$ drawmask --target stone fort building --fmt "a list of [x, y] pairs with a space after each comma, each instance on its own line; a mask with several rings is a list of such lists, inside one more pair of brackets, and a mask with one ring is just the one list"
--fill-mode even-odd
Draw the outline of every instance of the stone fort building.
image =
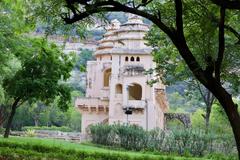
[[148, 25], [144, 24], [140, 17], [133, 15], [129, 15], [128, 21], [122, 25], [118, 20], [113, 20], [111, 24], [107, 27], [107, 31], [104, 35], [104, 38], [99, 41], [99, 45], [94, 53], [96, 60], [87, 62], [87, 81], [86, 98], [78, 98], [75, 103], [82, 115], [82, 132], [85, 133], [88, 126], [92, 124], [101, 123], [113, 124], [116, 123], [127, 123], [139, 125], [148, 130], [158, 127], [164, 129], [164, 114], [168, 108], [165, 91], [165, 87], [162, 83], [157, 83], [152, 86], [147, 85], [147, 81], [152, 79], [153, 75], [145, 74], [145, 71], [155, 67], [151, 53], [151, 48], [145, 45], [144, 36], [149, 29]]

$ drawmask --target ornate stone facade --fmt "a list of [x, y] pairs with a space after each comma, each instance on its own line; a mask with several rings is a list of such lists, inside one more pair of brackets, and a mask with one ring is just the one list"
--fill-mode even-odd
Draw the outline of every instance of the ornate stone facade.
[[95, 52], [96, 61], [89, 61], [87, 64], [87, 83], [86, 98], [78, 98], [75, 103], [82, 114], [82, 132], [85, 133], [87, 128], [90, 124], [103, 123], [113, 124], [114, 123], [127, 123], [139, 125], [148, 130], [158, 127], [164, 129], [164, 114], [168, 109], [168, 104], [165, 92], [165, 86], [160, 83], [154, 84], [152, 87], [146, 84], [147, 81], [152, 79], [151, 75], [146, 75], [145, 71], [155, 67], [151, 53], [151, 48], [145, 45], [144, 36], [148, 29], [148, 25], [144, 24], [140, 17], [133, 15], [129, 15], [128, 21], [124, 24], [120, 24], [117, 20], [113, 20], [109, 27], [108, 27], [103, 39], [99, 41], [99, 45]]

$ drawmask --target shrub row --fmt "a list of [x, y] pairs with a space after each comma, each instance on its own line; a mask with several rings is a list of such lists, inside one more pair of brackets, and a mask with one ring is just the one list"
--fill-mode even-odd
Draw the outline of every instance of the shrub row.
[[65, 126], [60, 127], [52, 126], [51, 127], [45, 126], [24, 126], [26, 127], [22, 127], [23, 132], [24, 131], [31, 130], [43, 130], [58, 131], [67, 132], [71, 132], [74, 131], [70, 128]]
[[205, 134], [205, 132], [200, 130], [186, 129], [181, 129], [169, 131], [164, 131], [157, 129], [150, 131], [146, 131], [142, 128], [138, 126], [132, 125], [119, 125], [121, 124], [110, 125], [98, 124], [90, 126], [90, 131], [93, 143], [98, 144], [117, 147], [121, 147], [128, 150], [134, 150], [138, 151], [142, 150], [147, 151], [151, 151], [163, 153], [168, 153], [182, 155], [199, 156], [199, 157], [207, 155], [214, 153], [219, 153], [227, 155], [236, 153], [235, 143], [233, 137], [222, 136], [218, 137], [213, 134]]
[[131, 156], [126, 153], [125, 154], [121, 153], [113, 153], [84, 151], [76, 150], [72, 150], [62, 149], [58, 147], [52, 147], [41, 145], [26, 144], [9, 142], [5, 141], [6, 142], [2, 141], [1, 143], [0, 141], [0, 159], [19, 160], [25, 159], [26, 160], [36, 160], [45, 159], [66, 160], [194, 160], [194, 158], [175, 157], [167, 156], [150, 156], [146, 155], [142, 156]]

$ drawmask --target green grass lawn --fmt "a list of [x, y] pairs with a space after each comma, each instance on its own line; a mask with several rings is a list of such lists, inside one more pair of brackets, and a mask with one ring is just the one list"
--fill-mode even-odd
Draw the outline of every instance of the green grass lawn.
[[61, 140], [47, 139], [34, 138], [26, 137], [11, 137], [7, 139], [0, 138], [0, 158], [8, 158], [7, 156], [13, 156], [9, 158], [11, 159], [11, 160], [15, 158], [16, 160], [25, 159], [50, 159], [68, 160], [69, 159], [76, 160], [74, 159], [95, 160], [126, 160], [130, 159], [137, 160], [160, 160], [165, 159], [170, 160], [174, 159], [179, 160], [187, 159], [185, 160], [196, 159], [208, 159], [206, 158], [195, 158], [179, 157], [171, 155], [157, 155], [153, 153], [148, 153], [128, 151], [112, 149], [91, 144], [85, 144], [73, 143]]

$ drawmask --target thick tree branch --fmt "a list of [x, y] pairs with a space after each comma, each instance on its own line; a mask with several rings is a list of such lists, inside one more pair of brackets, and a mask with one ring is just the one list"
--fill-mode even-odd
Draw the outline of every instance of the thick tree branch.
[[224, 27], [226, 30], [234, 34], [235, 36], [238, 40], [237, 44], [240, 44], [240, 35], [234, 28], [229, 25], [226, 25], [225, 23]]
[[174, 34], [170, 27], [166, 26], [159, 18], [159, 17], [138, 9], [127, 6], [116, 1], [110, 0], [106, 1], [95, 2], [94, 4], [89, 4], [89, 5], [85, 7], [86, 11], [76, 14], [71, 17], [63, 17], [64, 21], [68, 24], [71, 24], [78, 21], [88, 17], [94, 14], [103, 12], [120, 11], [127, 12], [141, 16], [146, 18], [150, 20], [154, 23], [161, 29], [169, 36], [173, 37], [174, 35]]
[[219, 46], [218, 55], [217, 59], [215, 63], [215, 75], [216, 79], [220, 84], [220, 79], [221, 65], [223, 60], [225, 48], [225, 44], [224, 31], [225, 15], [225, 8], [221, 7], [220, 9], [220, 13], [219, 28]]
[[179, 52], [192, 72], [193, 72], [194, 76], [199, 80], [205, 85], [208, 85], [208, 82], [207, 77], [205, 73], [199, 64], [196, 59], [193, 55], [188, 46], [184, 35], [183, 24], [183, 7], [182, 0], [175, 0], [176, 19], [176, 37], [171, 38], [176, 47], [178, 48]]
[[72, 5], [72, 0], [66, 0], [67, 8], [69, 8], [75, 16], [77, 13], [76, 14], [76, 9], [75, 8], [73, 3]]
[[147, 5], [153, 1], [154, 0], [144, 0], [146, 1], [143, 0], [143, 3], [142, 3], [135, 7], [137, 9], [141, 7], [147, 6]]
[[221, 7], [223, 7], [227, 9], [240, 9], [240, 0], [211, 0], [213, 3]]
[[176, 21], [177, 33], [181, 34], [180, 35], [180, 36], [184, 36], [183, 33], [183, 22], [182, 15], [183, 17], [182, 5], [182, 1], [180, 0], [175, 0], [176, 17]]

